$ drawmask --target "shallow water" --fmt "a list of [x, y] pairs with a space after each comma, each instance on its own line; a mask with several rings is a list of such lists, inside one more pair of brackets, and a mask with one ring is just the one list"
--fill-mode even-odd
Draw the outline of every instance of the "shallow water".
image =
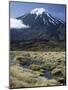
[[43, 76], [49, 79], [52, 79], [51, 71], [49, 70], [44, 70], [43, 72]]

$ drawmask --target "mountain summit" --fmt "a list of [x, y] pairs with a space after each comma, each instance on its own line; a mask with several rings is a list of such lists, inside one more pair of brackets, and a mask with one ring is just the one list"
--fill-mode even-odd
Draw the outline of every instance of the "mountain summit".
[[16, 29], [18, 28], [14, 29], [16, 28], [13, 29], [13, 27], [10, 32], [11, 40], [15, 41], [19, 40], [17, 41], [26, 40], [46, 40], [44, 41], [49, 40], [49, 41], [52, 40], [57, 41], [61, 40], [65, 40], [65, 33], [66, 27], [65, 23], [61, 20], [54, 17], [53, 18], [53, 14], [52, 16], [49, 12], [48, 13], [46, 9], [42, 8], [36, 8], [32, 10], [28, 13], [17, 18], [16, 19], [21, 21], [24, 25], [29, 26], [29, 28], [22, 28]]
[[48, 11], [43, 8], [36, 8], [34, 9], [29, 13], [34, 14], [38, 15], [37, 16], [46, 12]]

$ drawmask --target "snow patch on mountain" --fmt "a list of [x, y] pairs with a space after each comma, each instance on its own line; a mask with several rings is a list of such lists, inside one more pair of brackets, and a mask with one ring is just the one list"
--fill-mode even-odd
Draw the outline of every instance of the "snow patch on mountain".
[[54, 24], [55, 25], [57, 24], [53, 21], [54, 20], [49, 19], [49, 22]]
[[38, 15], [37, 16], [43, 13], [43, 12], [47, 12], [48, 11], [43, 8], [36, 8], [34, 9], [29, 13], [34, 14]]
[[43, 18], [43, 21], [45, 25], [45, 18]]
[[10, 28], [14, 28], [18, 29], [25, 28], [29, 28], [29, 25], [26, 25], [22, 22], [24, 21], [18, 20], [20, 19], [10, 18]]
[[53, 17], [48, 13], [47, 12], [47, 16], [53, 21], [54, 21]]

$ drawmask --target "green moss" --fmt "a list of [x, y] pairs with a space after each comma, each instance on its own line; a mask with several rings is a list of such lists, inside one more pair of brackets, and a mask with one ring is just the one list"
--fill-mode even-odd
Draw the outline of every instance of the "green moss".
[[31, 69], [35, 71], [40, 71], [41, 67], [40, 65], [32, 64], [30, 65], [30, 69]]

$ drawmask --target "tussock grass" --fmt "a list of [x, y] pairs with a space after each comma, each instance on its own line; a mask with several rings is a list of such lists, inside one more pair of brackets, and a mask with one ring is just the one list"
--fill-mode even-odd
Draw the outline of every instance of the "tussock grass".
[[32, 73], [32, 70], [31, 73], [29, 69], [28, 71], [22, 68], [17, 65], [15, 65], [11, 67], [10, 70], [10, 88], [14, 88], [27, 87], [31, 87], [42, 86], [55, 85], [57, 84], [57, 81], [53, 79], [51, 80], [49, 80], [45, 78], [41, 77], [36, 73]]
[[[26, 51], [28, 52], [24, 51], [11, 51], [10, 54], [10, 88], [18, 88], [29, 87], [44, 86], [48, 86], [61, 85], [65, 85], [65, 80], [66, 82], [65, 77], [65, 52], [30, 52]], [[44, 72], [45, 70], [49, 70], [51, 73], [52, 77], [53, 78], [49, 79], [46, 77]], [[13, 62], [11, 65], [11, 61]]]

